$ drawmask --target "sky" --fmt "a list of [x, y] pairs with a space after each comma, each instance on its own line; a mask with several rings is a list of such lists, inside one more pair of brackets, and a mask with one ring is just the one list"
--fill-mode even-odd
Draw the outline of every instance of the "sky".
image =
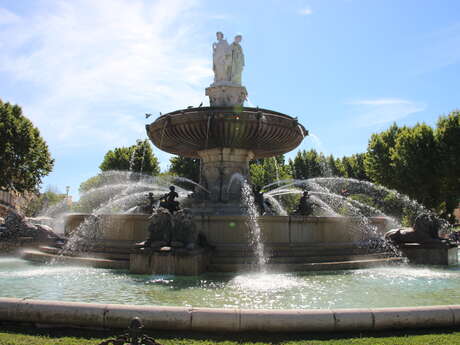
[[[133, 145], [137, 139], [146, 139], [145, 125], [160, 114], [208, 101], [203, 91], [213, 81], [211, 44], [215, 41], [215, 31], [222, 31], [230, 44], [236, 34], [242, 34], [246, 66], [243, 72], [243, 83], [249, 94], [248, 106], [258, 106], [297, 117], [310, 133], [300, 146], [285, 156], [293, 157], [298, 149], [312, 149], [339, 157], [365, 151], [371, 134], [387, 129], [393, 123], [412, 126], [421, 121], [435, 127], [438, 117], [460, 107], [460, 0], [255, 0], [251, 1], [169, 0], [0, 0], [0, 99], [21, 106], [25, 115], [33, 121], [48, 144], [55, 163], [53, 172], [43, 180], [42, 190], [50, 186], [63, 192], [70, 185], [70, 194], [78, 198], [78, 184], [98, 173], [104, 154], [115, 147]], [[154, 153], [159, 159], [163, 170], [167, 170], [170, 156], [154, 147]], [[155, 116], [146, 121], [144, 113], [151, 113]]]

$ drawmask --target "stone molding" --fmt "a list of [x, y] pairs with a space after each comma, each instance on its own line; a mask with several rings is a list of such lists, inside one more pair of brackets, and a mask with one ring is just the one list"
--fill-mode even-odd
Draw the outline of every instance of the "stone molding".
[[320, 332], [369, 331], [401, 329], [456, 327], [460, 326], [460, 305], [362, 309], [337, 309], [325, 310], [321, 309], [267, 310], [179, 307], [123, 305], [21, 299], [16, 298], [0, 298], [0, 321], [19, 322], [29, 322], [44, 325], [64, 325], [68, 327], [115, 328], [125, 328], [134, 316], [143, 319], [145, 329], [156, 330], [173, 330], [214, 332], [218, 331], [233, 332], [261, 331], [268, 332]]

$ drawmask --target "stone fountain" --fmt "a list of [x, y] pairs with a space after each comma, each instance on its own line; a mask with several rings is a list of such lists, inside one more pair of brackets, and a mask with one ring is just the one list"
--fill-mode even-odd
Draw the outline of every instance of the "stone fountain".
[[[217, 42], [213, 44], [213, 59], [214, 81], [205, 91], [210, 103], [210, 107], [190, 107], [165, 114], [146, 126], [147, 134], [155, 146], [164, 151], [181, 156], [200, 159], [200, 184], [203, 189], [198, 189], [184, 203], [191, 211], [196, 229], [205, 237], [213, 251], [194, 259], [197, 264], [191, 269], [184, 268], [182, 263], [191, 261], [191, 257], [181, 260], [180, 269], [155, 269], [164, 258], [159, 258], [159, 253], [147, 257], [134, 248], [135, 243], [147, 239], [149, 224], [149, 214], [101, 214], [97, 216], [99, 235], [91, 239], [92, 255], [100, 258], [92, 264], [103, 267], [130, 268], [133, 273], [169, 273], [196, 274], [206, 271], [235, 271], [252, 269], [263, 262], [271, 269], [297, 271], [367, 267], [398, 259], [390, 258], [380, 250], [370, 250], [365, 244], [382, 236], [387, 229], [387, 219], [380, 217], [369, 218], [368, 222], [373, 231], [364, 233], [358, 230], [356, 224], [361, 220], [350, 217], [311, 217], [302, 215], [282, 216], [259, 216], [256, 211], [250, 212], [248, 218], [247, 205], [242, 206], [242, 198], [247, 203], [253, 203], [253, 196], [243, 195], [242, 190], [250, 184], [249, 163], [252, 159], [272, 157], [291, 151], [299, 145], [308, 132], [294, 117], [272, 110], [244, 106], [248, 93], [242, 82], [244, 55], [240, 44], [242, 37], [238, 35], [230, 46], [221, 33], [217, 33]], [[66, 233], [69, 235], [88, 221], [88, 214], [71, 214], [66, 219]], [[28, 259], [47, 260], [59, 252], [47, 247], [45, 257], [38, 253], [27, 253]]]
[[[211, 215], [224, 214], [237, 215], [241, 214], [241, 180], [249, 181], [249, 160], [272, 157], [294, 150], [309, 133], [296, 119], [287, 115], [267, 109], [243, 107], [247, 94], [246, 88], [239, 83], [241, 76], [236, 77], [230, 73], [220, 76], [217, 72], [230, 69], [217, 64], [222, 63], [232, 64], [231, 62], [219, 61], [214, 57], [215, 82], [205, 90], [210, 99], [210, 107], [203, 107], [183, 109], [163, 115], [151, 124], [146, 126], [147, 134], [156, 147], [166, 152], [190, 158], [199, 158], [201, 162], [201, 184], [208, 191], [202, 204], [195, 203], [193, 207], [198, 213]], [[240, 178], [234, 182], [235, 176]], [[218, 55], [215, 48], [214, 56]], [[239, 43], [233, 43], [231, 47]]]

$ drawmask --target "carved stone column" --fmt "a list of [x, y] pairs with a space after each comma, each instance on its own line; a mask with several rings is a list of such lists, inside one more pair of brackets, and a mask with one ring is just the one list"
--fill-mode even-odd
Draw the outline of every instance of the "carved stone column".
[[213, 149], [197, 151], [202, 161], [202, 169], [203, 183], [210, 193], [209, 197], [211, 201], [218, 202], [239, 202], [241, 194], [241, 177], [249, 181], [249, 161], [255, 157], [251, 150], [231, 148], [215, 148]]

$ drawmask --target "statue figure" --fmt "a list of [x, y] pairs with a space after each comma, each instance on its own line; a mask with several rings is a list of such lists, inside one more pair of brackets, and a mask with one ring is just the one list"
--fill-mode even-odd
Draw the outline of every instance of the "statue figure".
[[145, 213], [150, 214], [154, 211], [155, 207], [155, 200], [152, 192], [149, 192], [147, 196], [147, 203], [143, 202], [142, 204], [137, 206], [133, 209], [130, 211], [133, 213]]
[[312, 215], [313, 211], [313, 205], [318, 205], [312, 201], [311, 201], [309, 193], [306, 189], [303, 193], [302, 198], [301, 196], [296, 212], [295, 210], [295, 214], [306, 216], [308, 216]]
[[153, 194], [154, 193], [150, 192], [149, 191], [148, 196], [149, 206], [148, 204], [149, 209], [150, 213], [152, 213], [154, 208], [155, 208], [155, 200], [153, 196]]
[[198, 237], [198, 233], [191, 213], [189, 209], [181, 209], [174, 214], [173, 219], [173, 225], [171, 241], [171, 247], [184, 247], [190, 250], [197, 248]]
[[385, 239], [395, 244], [414, 243], [441, 243], [442, 241], [439, 236], [438, 232], [440, 225], [439, 221], [432, 215], [426, 213], [422, 213], [417, 216], [415, 220], [412, 228], [401, 228], [389, 230], [384, 236]]
[[146, 248], [159, 249], [163, 247], [168, 246], [175, 248], [184, 248], [190, 251], [201, 247], [198, 245], [199, 235], [193, 220], [190, 210], [186, 209], [177, 210], [174, 215], [164, 208], [155, 209], [150, 219], [150, 223], [148, 229], [149, 234], [147, 240], [136, 244], [135, 247], [141, 249]]
[[231, 57], [231, 63], [228, 70], [228, 80], [232, 83], [238, 85], [242, 85], [242, 74], [243, 68], [245, 64], [243, 51], [240, 43], [242, 39], [242, 35], [238, 35], [234, 37], [234, 42], [230, 45], [229, 54]]
[[171, 241], [171, 237], [173, 222], [171, 213], [167, 209], [163, 208], [157, 208], [152, 214], [149, 218], [150, 222], [148, 228], [148, 232], [149, 234], [147, 240], [139, 243], [136, 243], [135, 248], [160, 248], [164, 246], [168, 246]]
[[265, 206], [264, 201], [263, 192], [261, 192], [261, 188], [262, 187], [254, 185], [253, 188], [254, 202], [256, 206], [258, 209], [260, 215], [263, 215], [265, 212]]
[[178, 196], [177, 192], [175, 192], [175, 187], [173, 186], [169, 186], [170, 192], [166, 194], [160, 198], [160, 207], [166, 208], [172, 214], [176, 211], [180, 210], [179, 209], [179, 202], [175, 201], [175, 200]]
[[213, 47], [213, 60], [214, 82], [217, 83], [223, 81], [229, 81], [228, 74], [229, 54], [228, 56], [229, 46], [227, 40], [225, 40], [222, 32], [216, 32], [217, 42], [213, 44], [212, 49]]
[[29, 221], [21, 214], [13, 209], [9, 209], [3, 224], [0, 225], [0, 241], [14, 241], [21, 237], [29, 237], [36, 241], [58, 244], [62, 244], [65, 240], [54, 232], [53, 229], [46, 225], [38, 224], [34, 224]]

